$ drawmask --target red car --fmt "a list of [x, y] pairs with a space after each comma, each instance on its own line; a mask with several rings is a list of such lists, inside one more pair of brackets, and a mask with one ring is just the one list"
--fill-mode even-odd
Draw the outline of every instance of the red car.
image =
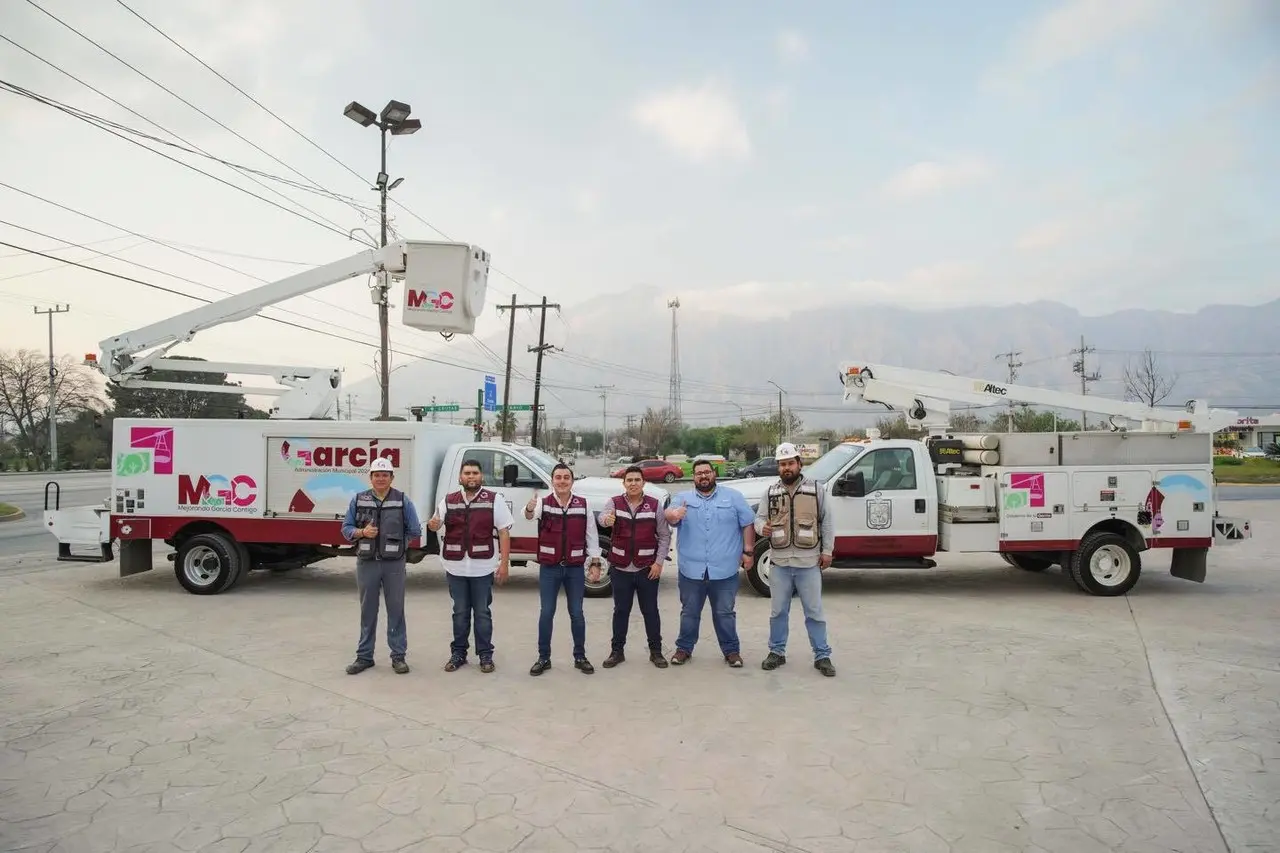
[[[674, 482], [683, 476], [683, 471], [680, 466], [661, 460], [643, 460], [634, 464], [641, 468], [644, 479], [653, 482], [660, 481], [668, 483]], [[622, 466], [613, 471], [609, 476], [617, 478], [622, 478], [628, 466]]]

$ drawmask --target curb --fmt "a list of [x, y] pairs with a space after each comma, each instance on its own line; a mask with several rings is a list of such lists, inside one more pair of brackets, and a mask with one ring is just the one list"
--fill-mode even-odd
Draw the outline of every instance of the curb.
[[16, 513], [0, 516], [0, 523], [20, 520], [26, 517], [25, 511], [19, 509]]

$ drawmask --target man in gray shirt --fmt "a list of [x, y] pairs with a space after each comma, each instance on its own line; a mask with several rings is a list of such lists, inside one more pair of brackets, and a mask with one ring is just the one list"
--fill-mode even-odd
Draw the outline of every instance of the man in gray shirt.
[[799, 452], [792, 443], [781, 443], [775, 451], [780, 477], [760, 502], [755, 519], [756, 532], [769, 540], [771, 548], [769, 577], [771, 597], [769, 652], [761, 665], [764, 670], [773, 670], [786, 663], [785, 651], [789, 633], [789, 620], [793, 591], [799, 595], [815, 660], [814, 667], [825, 676], [833, 677], [836, 672], [832, 662], [821, 598], [821, 571], [831, 566], [834, 544], [834, 523], [827, 511], [823, 484], [803, 475]]

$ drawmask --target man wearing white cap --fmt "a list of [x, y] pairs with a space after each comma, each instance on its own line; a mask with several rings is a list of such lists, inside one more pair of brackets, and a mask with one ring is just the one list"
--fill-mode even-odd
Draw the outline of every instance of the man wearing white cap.
[[775, 454], [780, 475], [757, 508], [755, 526], [758, 533], [770, 541], [770, 582], [771, 603], [769, 653], [762, 663], [762, 669], [773, 670], [784, 664], [793, 591], [800, 597], [809, 639], [814, 655], [814, 667], [825, 676], [832, 677], [836, 674], [832, 662], [821, 598], [821, 572], [831, 565], [834, 543], [834, 523], [826, 510], [824, 490], [821, 483], [803, 475], [800, 454], [793, 443], [778, 444]]
[[404, 612], [407, 542], [422, 535], [422, 526], [412, 501], [402, 492], [392, 487], [394, 468], [387, 458], [379, 457], [370, 464], [371, 488], [355, 495], [348, 508], [342, 527], [343, 536], [356, 544], [357, 567], [356, 571], [360, 605], [360, 631], [355, 660], [345, 669], [348, 674], [354, 675], [374, 666], [373, 656], [381, 593], [385, 597], [387, 613], [387, 639], [393, 670], [400, 675], [410, 671], [405, 659], [407, 648], [407, 636]]

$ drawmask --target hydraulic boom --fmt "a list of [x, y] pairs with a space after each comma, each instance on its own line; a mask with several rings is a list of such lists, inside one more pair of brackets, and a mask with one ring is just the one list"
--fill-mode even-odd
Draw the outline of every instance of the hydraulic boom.
[[1235, 424], [1238, 417], [1237, 412], [1211, 409], [1201, 400], [1190, 400], [1183, 409], [1149, 407], [1137, 402], [1117, 401], [1091, 395], [1075, 394], [935, 372], [858, 361], [842, 363], [840, 367], [845, 402], [856, 401], [881, 404], [902, 412], [913, 427], [936, 432], [948, 429], [951, 402], [978, 404], [1021, 403], [1109, 415], [1113, 431], [1129, 429], [1128, 423], [1137, 423], [1144, 432], [1168, 429], [1213, 432]]
[[[369, 250], [191, 310], [178, 315], [101, 341], [101, 361], [90, 355], [86, 362], [102, 370], [109, 382], [125, 387], [273, 396], [278, 398], [271, 417], [290, 419], [324, 418], [336, 399], [341, 382], [341, 369], [249, 363], [197, 361], [164, 357], [178, 344], [191, 340], [199, 331], [257, 315], [262, 309], [361, 275], [372, 274], [406, 279], [406, 318], [412, 307], [414, 328], [469, 333], [483, 305], [488, 271], [488, 254], [468, 244], [412, 241], [399, 241], [382, 248]], [[148, 378], [154, 370], [270, 376], [279, 386], [253, 387], [156, 381]], [[435, 294], [429, 303], [421, 294]], [[462, 291], [456, 299], [453, 290]]]

